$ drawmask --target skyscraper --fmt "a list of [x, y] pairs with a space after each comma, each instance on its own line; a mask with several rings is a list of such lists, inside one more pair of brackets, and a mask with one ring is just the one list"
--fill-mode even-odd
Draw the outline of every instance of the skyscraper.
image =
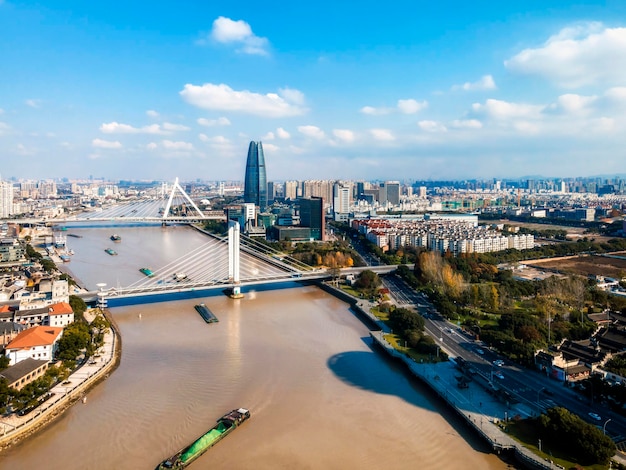
[[263, 211], [267, 206], [267, 186], [266, 171], [262, 143], [251, 141], [249, 147], [247, 158], [244, 185], [244, 202], [253, 203]]

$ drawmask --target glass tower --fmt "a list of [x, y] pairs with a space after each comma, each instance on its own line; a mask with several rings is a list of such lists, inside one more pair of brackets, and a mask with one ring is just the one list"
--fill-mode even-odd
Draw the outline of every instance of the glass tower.
[[263, 211], [267, 206], [268, 201], [267, 196], [267, 186], [266, 171], [262, 143], [251, 141], [249, 147], [247, 158], [244, 185], [244, 202], [253, 203]]

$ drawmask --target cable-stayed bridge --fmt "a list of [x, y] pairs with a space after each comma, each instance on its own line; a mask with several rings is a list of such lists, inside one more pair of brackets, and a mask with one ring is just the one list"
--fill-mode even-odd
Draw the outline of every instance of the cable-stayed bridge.
[[[145, 278], [125, 287], [100, 288], [100, 291], [88, 293], [84, 297], [88, 299], [98, 297], [101, 304], [119, 299], [149, 297], [153, 299], [161, 295], [218, 289], [228, 289], [235, 296], [239, 295], [242, 287], [291, 281], [317, 280], [329, 278], [333, 275], [327, 268], [314, 268], [282, 253], [255, 239], [243, 236], [239, 232], [239, 224], [231, 221], [227, 238], [211, 235], [206, 243], [180, 258], [158, 269], [144, 271]], [[342, 272], [358, 273], [366, 268], [382, 274], [395, 270], [397, 266], [380, 266], [378, 267], [346, 268]]]

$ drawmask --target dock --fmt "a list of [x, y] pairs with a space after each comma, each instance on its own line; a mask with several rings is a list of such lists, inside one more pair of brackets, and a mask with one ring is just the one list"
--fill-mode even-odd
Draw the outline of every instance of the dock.
[[195, 305], [194, 307], [198, 313], [202, 316], [206, 323], [214, 323], [219, 321], [217, 317], [210, 310], [204, 303], [200, 303], [202, 304]]

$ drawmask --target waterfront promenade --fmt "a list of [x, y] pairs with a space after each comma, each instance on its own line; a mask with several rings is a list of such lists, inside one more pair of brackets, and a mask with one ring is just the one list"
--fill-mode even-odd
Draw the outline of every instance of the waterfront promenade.
[[[79, 400], [87, 405], [88, 401], [87, 391], [98, 382], [106, 377], [115, 367], [119, 360], [120, 351], [119, 347], [120, 341], [113, 325], [104, 336], [104, 343], [95, 356], [91, 358], [71, 374], [67, 380], [54, 386], [50, 391], [51, 397], [31, 412], [23, 416], [13, 414], [0, 418], [0, 448], [6, 447], [31, 434], [59, 416], [70, 406]], [[95, 317], [94, 310], [87, 310], [84, 314], [85, 319], [90, 323]]]

